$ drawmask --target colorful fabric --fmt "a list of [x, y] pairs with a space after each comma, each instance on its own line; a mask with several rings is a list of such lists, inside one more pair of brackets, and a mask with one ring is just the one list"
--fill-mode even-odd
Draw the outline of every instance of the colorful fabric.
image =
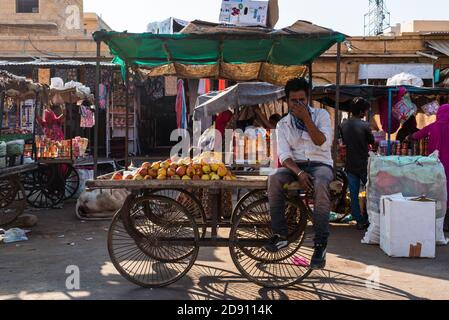
[[186, 129], [187, 127], [187, 109], [185, 95], [184, 83], [183, 79], [178, 81], [177, 92], [178, 90], [176, 101], [176, 107], [177, 125], [178, 129]]
[[49, 139], [59, 141], [64, 140], [64, 133], [62, 129], [62, 126], [64, 122], [64, 117], [57, 117], [55, 113], [51, 110], [45, 110], [43, 119], [38, 116], [36, 121], [39, 123], [43, 130], [44, 135]]

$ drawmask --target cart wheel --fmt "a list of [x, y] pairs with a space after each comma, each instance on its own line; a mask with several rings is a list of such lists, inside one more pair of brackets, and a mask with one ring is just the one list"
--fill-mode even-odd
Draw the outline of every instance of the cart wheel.
[[16, 220], [23, 212], [26, 204], [23, 187], [17, 177], [12, 177], [4, 180], [0, 180], [0, 226], [6, 226], [10, 224]]
[[129, 196], [122, 209], [114, 216], [108, 235], [108, 251], [114, 265], [123, 277], [135, 284], [143, 287], [152, 288], [168, 286], [182, 278], [191, 268], [195, 262], [199, 251], [199, 233], [195, 220], [185, 208], [172, 199], [165, 197], [152, 195], [136, 198]]
[[52, 208], [62, 202], [64, 197], [65, 188], [63, 179], [57, 174], [56, 166], [40, 165], [37, 170], [24, 174], [23, 183], [27, 200], [30, 205], [36, 208]]
[[[273, 235], [271, 224], [271, 218], [267, 199], [262, 199], [248, 206], [237, 218], [230, 235], [230, 253], [234, 263], [241, 274], [251, 281], [263, 287], [270, 288], [284, 288], [300, 282], [306, 278], [311, 272], [307, 264], [310, 260], [313, 253], [311, 238], [306, 241], [308, 215], [307, 210], [304, 205], [291, 203], [287, 206], [286, 213], [289, 231], [289, 246], [277, 253], [268, 253], [261, 247], [266, 244]], [[301, 261], [306, 261], [303, 266], [294, 265], [295, 257], [301, 258]]]
[[174, 200], [186, 208], [190, 214], [194, 217], [197, 224], [200, 228], [200, 238], [203, 239], [205, 238], [207, 230], [206, 220], [207, 220], [204, 209], [201, 203], [194, 194], [185, 190], [181, 189], [161, 189], [159, 190], [152, 190], [149, 194], [163, 196]]
[[261, 199], [263, 199], [267, 198], [267, 191], [265, 190], [254, 190], [244, 195], [238, 202], [236, 206], [233, 211], [231, 219], [232, 223], [236, 223], [235, 222], [237, 218], [248, 206]]
[[67, 200], [72, 198], [77, 192], [79, 188], [80, 184], [80, 178], [78, 173], [76, 169], [71, 165], [61, 165], [59, 166], [60, 174], [64, 177], [65, 183], [65, 190], [64, 199], [62, 200]]

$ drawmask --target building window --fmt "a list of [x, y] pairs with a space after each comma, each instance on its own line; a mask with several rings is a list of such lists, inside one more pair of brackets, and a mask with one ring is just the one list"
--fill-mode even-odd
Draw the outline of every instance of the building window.
[[39, 13], [39, 0], [16, 0], [16, 12], [19, 13]]

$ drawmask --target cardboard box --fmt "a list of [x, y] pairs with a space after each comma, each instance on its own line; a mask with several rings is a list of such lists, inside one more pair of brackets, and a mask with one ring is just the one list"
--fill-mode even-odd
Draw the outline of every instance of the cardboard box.
[[436, 250], [436, 205], [435, 201], [413, 201], [412, 198], [406, 198], [397, 195], [395, 196], [384, 196], [381, 198], [380, 233], [380, 246], [383, 251], [391, 257], [424, 258], [435, 258]]
[[269, 1], [238, 0], [223, 0], [222, 3], [219, 21], [222, 23], [228, 23], [237, 25], [242, 26], [264, 26], [264, 27], [268, 25], [268, 21]]

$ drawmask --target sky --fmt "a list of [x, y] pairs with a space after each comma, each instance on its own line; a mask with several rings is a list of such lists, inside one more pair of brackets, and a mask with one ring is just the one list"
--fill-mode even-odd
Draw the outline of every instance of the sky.
[[[101, 16], [111, 28], [117, 31], [140, 32], [145, 32], [147, 23], [160, 21], [172, 16], [181, 19], [191, 21], [197, 19], [214, 22], [218, 22], [221, 0], [93, 0], [84, 0], [84, 12], [95, 12]], [[352, 36], [363, 35], [364, 31], [364, 15], [368, 10], [369, 0], [283, 0], [279, 0], [280, 12], [280, 19], [275, 28], [287, 27], [298, 20], [306, 20]], [[412, 20], [449, 20], [449, 0], [386, 0], [387, 8], [391, 15], [391, 25]]]

